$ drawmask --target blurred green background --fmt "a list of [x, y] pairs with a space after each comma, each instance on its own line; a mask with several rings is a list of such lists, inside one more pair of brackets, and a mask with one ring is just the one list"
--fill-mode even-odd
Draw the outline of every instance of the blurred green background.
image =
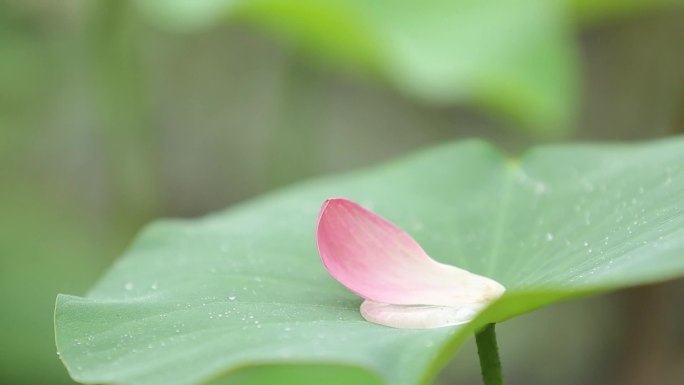
[[[83, 294], [123, 250], [142, 224], [159, 217], [194, 217], [304, 178], [366, 166], [435, 143], [475, 136], [484, 137], [514, 154], [531, 145], [553, 141], [598, 140], [639, 140], [684, 133], [684, 10], [674, 1], [538, 1], [494, 1], [485, 8], [470, 0], [437, 1], [415, 13], [410, 1], [308, 1], [297, 3], [278, 1], [177, 0], [171, 1], [0, 0], [0, 290], [0, 384], [71, 384], [54, 350], [52, 319], [56, 293]], [[547, 308], [500, 326], [502, 352], [508, 384], [684, 384], [684, 325], [682, 281]], [[479, 384], [479, 372], [473, 346], [468, 344], [437, 381], [441, 383]]]

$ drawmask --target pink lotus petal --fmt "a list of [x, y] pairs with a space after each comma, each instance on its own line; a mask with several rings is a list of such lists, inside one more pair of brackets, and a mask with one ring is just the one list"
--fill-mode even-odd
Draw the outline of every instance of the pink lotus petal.
[[395, 305], [365, 300], [361, 305], [360, 310], [361, 314], [367, 321], [396, 328], [413, 329], [420, 329], [435, 328], [456, 325], [466, 323], [470, 321], [484, 308], [484, 304], [475, 305], [455, 306], [415, 305]]
[[[480, 309], [485, 304], [499, 297], [505, 289], [494, 280], [448, 265], [433, 261], [408, 234], [393, 224], [350, 200], [338, 198], [326, 200], [321, 209], [317, 229], [317, 243], [320, 256], [329, 273], [348, 289], [365, 299], [385, 305], [428, 305], [474, 309]], [[398, 309], [376, 306], [371, 308], [382, 313], [381, 318]], [[398, 313], [415, 314], [415, 310], [407, 312], [403, 309]]]

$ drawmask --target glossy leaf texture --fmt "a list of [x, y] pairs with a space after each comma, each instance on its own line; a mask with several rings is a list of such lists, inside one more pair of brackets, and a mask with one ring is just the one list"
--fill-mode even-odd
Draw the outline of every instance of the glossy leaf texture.
[[[371, 169], [296, 185], [201, 219], [184, 221], [161, 221], [146, 228], [124, 256], [84, 298], [60, 294], [56, 307], [56, 340], [61, 357], [74, 379], [83, 383], [165, 385], [233, 382], [237, 375], [244, 384], [269, 373], [258, 370], [235, 370], [262, 365], [278, 365], [270, 372], [288, 373], [299, 383], [321, 383], [321, 377], [308, 370], [320, 364], [328, 365], [322, 376], [343, 373], [354, 378], [354, 383], [427, 384], [472, 332], [488, 322], [498, 322], [560, 300], [683, 276], [684, 272], [684, 138], [640, 144], [582, 144], [538, 147], [513, 161], [481, 141], [466, 141], [440, 146]], [[468, 325], [428, 330], [399, 330], [372, 324], [360, 318], [359, 299], [328, 275], [317, 254], [314, 233], [320, 203], [332, 197], [347, 196], [381, 215], [410, 233], [432, 258], [495, 279], [507, 288], [507, 293]]]
[[486, 108], [514, 121], [530, 132], [542, 135], [560, 135], [572, 126], [577, 100], [578, 66], [566, 2], [562, 0], [491, 0], [486, 2], [475, 0], [437, 0], [426, 2], [407, 0], [390, 1], [344, 0], [174, 0], [170, 2], [139, 0], [138, 5], [142, 12], [162, 24], [174, 29], [189, 30], [201, 28], [228, 19], [253, 23], [317, 54], [337, 66], [350, 67], [365, 73], [377, 73], [401, 92], [424, 102], [439, 105], [466, 103]]

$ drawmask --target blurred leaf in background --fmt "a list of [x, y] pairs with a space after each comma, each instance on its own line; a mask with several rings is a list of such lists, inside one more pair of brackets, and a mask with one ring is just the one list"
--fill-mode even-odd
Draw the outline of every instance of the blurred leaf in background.
[[0, 196], [0, 211], [3, 216], [0, 237], [0, 289], [5, 295], [1, 305], [3, 309], [0, 318], [0, 337], [2, 344], [0, 355], [0, 381], [7, 384], [46, 383], [54, 384], [70, 382], [56, 359], [55, 350], [52, 346], [53, 330], [51, 323], [52, 313], [49, 309], [53, 303], [47, 293], [68, 289], [81, 292], [87, 288], [89, 278], [107, 266], [104, 258], [94, 258], [113, 246], [108, 239], [87, 226], [79, 216], [63, 207], [55, 207], [43, 193], [27, 189], [3, 192]]
[[74, 4], [23, 2], [1, 2], [0, 7], [0, 288], [4, 293], [0, 315], [0, 384], [54, 384], [73, 383], [56, 359], [53, 331], [52, 293], [66, 289], [84, 291], [91, 280], [104, 269], [137, 226], [133, 216], [117, 224], [113, 199], [107, 173], [102, 170], [94, 132], [87, 121], [93, 114], [82, 96], [83, 84], [88, 84], [88, 75], [84, 74], [77, 36], [69, 33], [83, 15]]
[[417, 2], [408, 0], [394, 1], [367, 1], [309, 0], [305, 1], [267, 0], [248, 1], [232, 0], [174, 1], [170, 3], [151, 0], [140, 0], [140, 7], [146, 14], [173, 28], [188, 29], [204, 27], [220, 20], [216, 12], [223, 2], [223, 14], [262, 25], [305, 47], [322, 54], [336, 65], [354, 65], [363, 71], [378, 72], [401, 91], [425, 102], [442, 105], [468, 101], [497, 112], [539, 135], [556, 136], [569, 130], [575, 117], [578, 92], [578, 73], [576, 53], [564, 0], [500, 0], [484, 2], [475, 0]]

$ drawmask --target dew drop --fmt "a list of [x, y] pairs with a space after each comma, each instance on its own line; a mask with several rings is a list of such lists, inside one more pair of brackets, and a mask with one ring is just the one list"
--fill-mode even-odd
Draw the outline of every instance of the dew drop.
[[131, 282], [126, 282], [124, 286], [125, 290], [129, 291], [134, 289], [134, 284]]
[[555, 238], [554, 237], [552, 233], [546, 233], [545, 239], [547, 240], [545, 241], [551, 241]]
[[542, 194], [546, 192], [547, 188], [545, 184], [541, 182], [537, 182], [534, 186], [534, 192], [537, 194]]
[[230, 296], [227, 298], [231, 301], [234, 301], [236, 298], [236, 296]]

